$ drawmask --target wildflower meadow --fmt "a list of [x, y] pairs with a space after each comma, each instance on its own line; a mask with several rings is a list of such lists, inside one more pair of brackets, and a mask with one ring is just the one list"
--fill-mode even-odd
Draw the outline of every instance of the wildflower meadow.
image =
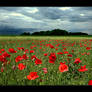
[[17, 37], [0, 37], [0, 85], [21, 85], [25, 86], [30, 85], [30, 86], [37, 85], [78, 85], [92, 85], [92, 39], [90, 36], [89, 38], [85, 37], [42, 37], [19, 37], [15, 36]]

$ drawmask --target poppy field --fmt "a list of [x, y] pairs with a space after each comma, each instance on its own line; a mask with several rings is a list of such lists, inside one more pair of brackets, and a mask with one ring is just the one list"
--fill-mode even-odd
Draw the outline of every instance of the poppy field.
[[21, 85], [25, 86], [30, 85], [30, 86], [37, 85], [61, 85], [59, 86], [66, 85], [92, 85], [92, 39], [90, 36], [89, 38], [85, 37], [42, 37], [19, 37], [15, 36], [17, 37], [0, 37], [0, 85], [6, 85], [4, 86], [11, 85], [17, 85], [21, 86]]

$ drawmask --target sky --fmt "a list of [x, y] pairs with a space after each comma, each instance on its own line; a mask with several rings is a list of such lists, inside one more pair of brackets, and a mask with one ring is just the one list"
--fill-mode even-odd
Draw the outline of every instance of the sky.
[[34, 31], [38, 31], [41, 30], [45, 31], [55, 29], [63, 29], [68, 31], [69, 32], [84, 32], [90, 34], [92, 34], [92, 7], [0, 7], [0, 26], [8, 26], [16, 28], [34, 28], [39, 29]]

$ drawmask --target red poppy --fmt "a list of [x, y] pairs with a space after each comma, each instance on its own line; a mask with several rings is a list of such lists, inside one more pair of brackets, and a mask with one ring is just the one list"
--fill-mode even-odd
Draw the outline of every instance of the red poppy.
[[83, 53], [81, 53], [81, 55], [85, 55], [87, 53], [85, 52]]
[[66, 48], [63, 48], [63, 50], [66, 50]]
[[56, 57], [55, 53], [51, 53], [49, 57], [49, 63], [53, 63], [54, 65], [56, 58]]
[[19, 70], [23, 70], [26, 66], [21, 63], [19, 64], [18, 65]]
[[63, 54], [63, 52], [59, 52], [56, 54], [61, 55]]
[[65, 50], [64, 54], [68, 54], [70, 52], [66, 51]]
[[92, 85], [92, 80], [89, 80], [88, 85]]
[[71, 51], [74, 52], [74, 50]]
[[1, 52], [5, 51], [5, 49], [1, 49], [0, 52], [3, 53]]
[[44, 68], [42, 69], [45, 74], [48, 72], [47, 69], [48, 68]]
[[13, 48], [9, 48], [9, 52], [11, 53], [15, 53], [18, 52], [13, 49]]
[[86, 65], [83, 66], [82, 65], [80, 69], [77, 70], [80, 72], [88, 71], [88, 69], [86, 69]]
[[25, 49], [24, 52], [27, 53], [30, 51], [27, 49]]
[[90, 55], [90, 52], [89, 52], [87, 53], [86, 54], [86, 55]]
[[92, 48], [90, 47], [86, 47], [86, 50], [90, 50]]
[[31, 74], [27, 75], [28, 80], [34, 80], [39, 77], [37, 74], [37, 72], [31, 72], [29, 73]]
[[49, 44], [50, 48], [54, 48], [54, 46], [50, 44], [50, 46]]
[[49, 54], [45, 53], [44, 56], [47, 56]]
[[17, 47], [19, 51], [20, 50], [24, 50], [24, 47]]
[[25, 54], [22, 56], [24, 60], [28, 59], [28, 56]]
[[79, 64], [81, 62], [80, 58], [76, 58], [74, 62], [74, 63]]
[[42, 47], [38, 48], [41, 49], [42, 49]]
[[32, 57], [31, 55], [31, 60], [34, 59], [38, 58], [34, 55]]
[[58, 50], [58, 48], [55, 49]]
[[4, 52], [4, 54], [3, 52], [1, 56], [0, 54], [0, 61], [6, 63], [4, 62], [8, 62], [7, 61], [6, 57], [11, 57], [9, 56], [11, 55], [6, 52]]
[[30, 50], [30, 53], [34, 53], [34, 50]]
[[4, 70], [3, 66], [2, 68], [1, 66], [1, 72], [5, 71]]
[[35, 63], [36, 64], [42, 64], [42, 61], [40, 59], [36, 58]]
[[16, 62], [18, 62], [24, 59], [23, 58], [22, 56], [17, 56], [15, 59]]
[[64, 63], [61, 62], [59, 68], [60, 73], [61, 72], [65, 72], [68, 71], [68, 66]]
[[72, 54], [69, 54], [66, 56], [71, 57], [72, 57]]
[[6, 58], [6, 57], [10, 57], [10, 54], [6, 53], [8, 52], [3, 52], [5, 53], [2, 53], [2, 56]]

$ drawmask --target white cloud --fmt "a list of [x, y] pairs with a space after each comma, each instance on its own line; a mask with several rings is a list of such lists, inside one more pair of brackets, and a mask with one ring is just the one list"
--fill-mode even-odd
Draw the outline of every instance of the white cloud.
[[14, 12], [10, 13], [10, 15], [15, 16], [24, 16], [20, 13], [19, 13]]
[[38, 12], [38, 9], [36, 8], [32, 10], [29, 10], [26, 12], [30, 13], [34, 13]]
[[0, 13], [0, 21], [5, 20], [9, 18], [9, 16], [4, 13]]
[[71, 7], [62, 7], [58, 9], [65, 11], [66, 10], [71, 10]]
[[80, 16], [85, 16], [85, 14], [80, 14]]

